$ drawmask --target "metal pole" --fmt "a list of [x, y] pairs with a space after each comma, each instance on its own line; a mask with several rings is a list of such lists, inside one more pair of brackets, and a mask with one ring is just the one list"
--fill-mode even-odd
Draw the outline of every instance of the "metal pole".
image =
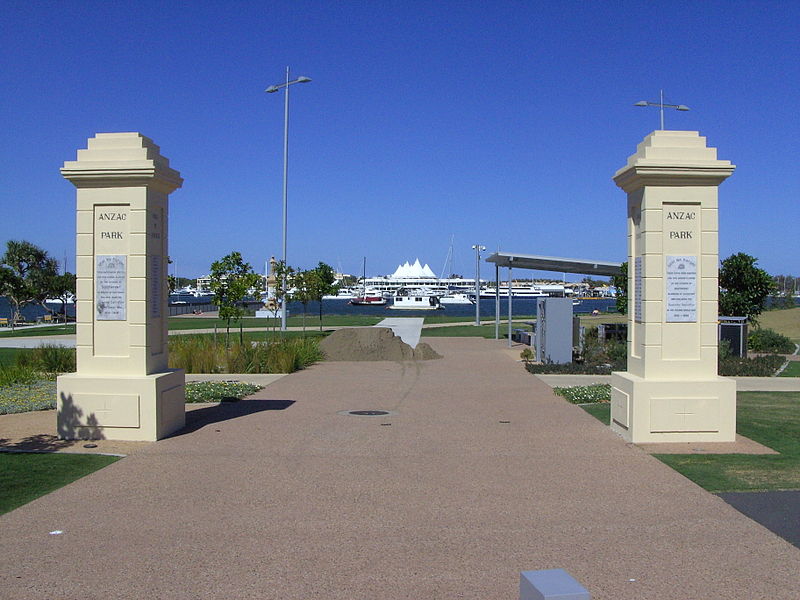
[[511, 347], [512, 345], [512, 291], [511, 287], [512, 275], [512, 269], [510, 266], [508, 269], [508, 346]]
[[286, 71], [285, 100], [284, 123], [284, 151], [283, 174], [283, 206], [282, 229], [282, 259], [284, 267], [284, 274], [282, 278], [282, 284], [283, 296], [281, 300], [281, 307], [282, 311], [281, 320], [281, 331], [287, 331], [287, 306], [286, 295], [287, 279], [285, 274], [285, 270], [288, 265], [287, 260], [287, 213], [288, 205], [287, 201], [288, 193], [288, 126], [289, 104], [289, 78], [290, 70], [288, 65]]
[[496, 262], [495, 267], [495, 282], [496, 286], [495, 301], [495, 339], [499, 340], [500, 307], [499, 284], [499, 266]]
[[485, 248], [478, 244], [472, 247], [476, 250], [476, 280], [475, 284], [476, 294], [476, 300], [475, 304], [476, 308], [475, 322], [475, 326], [480, 326], [480, 252]]
[[660, 120], [661, 130], [664, 130], [664, 107], [663, 90], [664, 89], [660, 90]]

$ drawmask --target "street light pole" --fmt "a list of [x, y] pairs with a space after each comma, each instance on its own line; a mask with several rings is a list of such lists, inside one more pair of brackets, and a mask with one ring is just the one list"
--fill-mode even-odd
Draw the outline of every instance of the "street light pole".
[[639, 106], [643, 107], [650, 106], [658, 106], [660, 109], [660, 129], [664, 131], [664, 108], [666, 107], [675, 109], [679, 111], [690, 111], [689, 107], [683, 105], [665, 104], [663, 97], [663, 90], [660, 90], [660, 102], [656, 103], [647, 101], [640, 101], [634, 104], [634, 106]]
[[476, 281], [475, 283], [476, 297], [475, 301], [476, 309], [475, 325], [480, 326], [480, 255], [481, 251], [486, 250], [486, 246], [477, 245], [473, 245], [472, 249], [476, 250]]
[[285, 83], [270, 86], [264, 91], [268, 93], [278, 92], [281, 88], [285, 89], [284, 123], [283, 172], [283, 187], [282, 200], [283, 206], [282, 229], [282, 259], [284, 266], [284, 274], [281, 284], [284, 292], [281, 309], [281, 331], [286, 331], [287, 327], [286, 292], [287, 281], [285, 274], [285, 267], [288, 265], [287, 260], [287, 233], [288, 195], [288, 129], [289, 107], [289, 88], [291, 84], [310, 82], [310, 78], [301, 76], [294, 80], [290, 81], [290, 70], [287, 65]]

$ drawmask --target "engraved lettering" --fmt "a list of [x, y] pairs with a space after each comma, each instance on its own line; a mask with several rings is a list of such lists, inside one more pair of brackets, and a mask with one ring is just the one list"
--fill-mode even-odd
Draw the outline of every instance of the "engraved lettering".
[[690, 231], [669, 231], [669, 239], [693, 239], [692, 232]]
[[108, 232], [102, 231], [101, 233], [100, 231], [101, 237], [101, 239], [123, 239], [123, 236], [121, 232], [117, 231], [112, 231]]
[[696, 212], [692, 211], [668, 211], [666, 216], [667, 220], [694, 220], [696, 217]]
[[114, 220], [122, 221], [126, 220], [127, 214], [125, 213], [99, 213], [98, 218], [99, 221], [116, 221]]

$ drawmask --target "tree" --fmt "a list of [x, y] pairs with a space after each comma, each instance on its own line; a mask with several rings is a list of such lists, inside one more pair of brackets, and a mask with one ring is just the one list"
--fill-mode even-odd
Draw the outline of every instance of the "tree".
[[628, 262], [623, 262], [621, 265], [621, 270], [620, 274], [612, 276], [612, 284], [616, 290], [616, 295], [615, 293], [617, 311], [622, 314], [627, 314], [628, 308]]
[[757, 316], [762, 312], [765, 299], [775, 291], [775, 283], [768, 273], [756, 266], [757, 259], [744, 253], [737, 253], [723, 260], [719, 272], [719, 314], [727, 316], [745, 316], [757, 327]]
[[309, 291], [311, 299], [318, 301], [319, 311], [319, 326], [321, 332], [322, 330], [323, 296], [336, 293], [337, 287], [334, 283], [336, 279], [334, 271], [332, 267], [323, 262], [319, 262], [317, 267], [310, 271]]
[[305, 336], [306, 322], [307, 303], [312, 300], [311, 289], [313, 285], [314, 276], [313, 271], [301, 270], [295, 270], [289, 280], [289, 284], [293, 290], [293, 299], [300, 302], [303, 306], [303, 332]]
[[278, 310], [288, 308], [285, 306], [293, 296], [290, 291], [292, 287], [291, 282], [294, 276], [295, 270], [289, 266], [282, 260], [273, 262], [272, 275], [275, 281], [274, 286], [274, 297], [276, 304]]
[[49, 283], [48, 292], [48, 297], [53, 298], [58, 298], [62, 303], [62, 312], [65, 324], [67, 320], [66, 315], [66, 305], [70, 297], [74, 297], [76, 290], [76, 276], [72, 273], [66, 272], [63, 274], [54, 276]]
[[244, 314], [243, 301], [249, 293], [259, 292], [262, 288], [262, 277], [254, 272], [252, 266], [244, 261], [239, 252], [233, 252], [212, 264], [210, 276], [210, 288], [214, 295], [213, 302], [218, 306], [220, 318], [226, 320], [226, 345], [229, 345], [229, 332], [231, 320], [238, 321]]
[[11, 321], [12, 328], [19, 318], [21, 309], [26, 305], [35, 303], [42, 304], [48, 296], [49, 288], [49, 282], [57, 275], [58, 269], [57, 261], [53, 258], [49, 257], [46, 251], [27, 241], [17, 241], [9, 240], [6, 251], [0, 258], [0, 295], [5, 295], [9, 300], [13, 309]]

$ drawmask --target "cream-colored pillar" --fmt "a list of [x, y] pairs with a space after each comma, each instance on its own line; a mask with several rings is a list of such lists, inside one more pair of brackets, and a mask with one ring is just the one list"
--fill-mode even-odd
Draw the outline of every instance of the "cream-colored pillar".
[[185, 420], [184, 371], [168, 369], [167, 335], [168, 299], [167, 273], [168, 195], [182, 184], [182, 179], [152, 141], [138, 133], [100, 133], [88, 141], [88, 149], [78, 150], [77, 161], [66, 161], [60, 173], [77, 187], [77, 299], [77, 373], [58, 377], [58, 434], [63, 439], [158, 440], [183, 427]]
[[614, 182], [628, 194], [628, 256], [629, 280], [628, 335], [628, 371], [612, 373], [611, 427], [627, 440], [636, 443], [688, 441], [735, 441], [736, 391], [735, 381], [717, 376], [718, 224], [718, 186], [736, 169], [729, 161], [717, 160], [716, 149], [708, 147], [697, 131], [662, 131], [651, 132], [638, 146], [637, 151], [615, 175]]

